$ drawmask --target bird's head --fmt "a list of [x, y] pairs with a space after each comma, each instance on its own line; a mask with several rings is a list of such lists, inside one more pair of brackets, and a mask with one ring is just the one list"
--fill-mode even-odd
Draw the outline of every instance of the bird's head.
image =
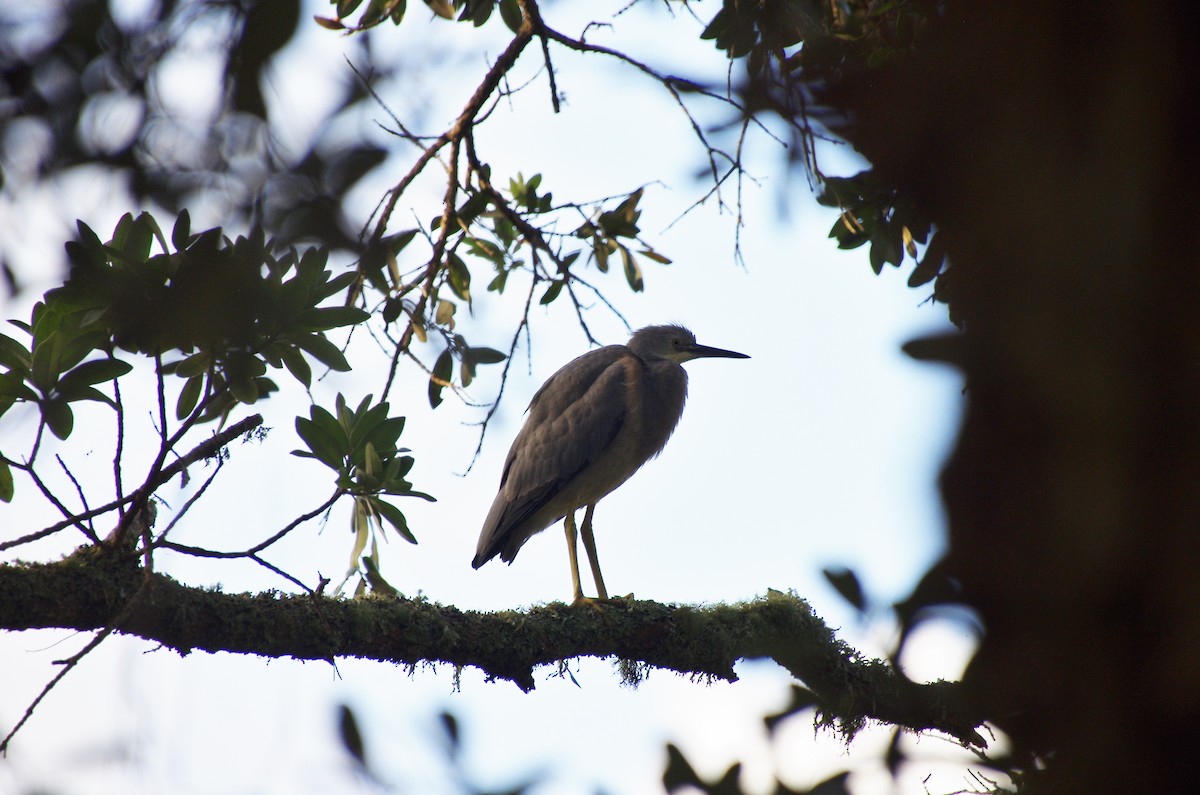
[[683, 326], [673, 324], [650, 326], [635, 331], [627, 346], [637, 355], [645, 361], [658, 360], [667, 360], [679, 364], [697, 358], [750, 358], [747, 354], [707, 346], [697, 343], [694, 334]]

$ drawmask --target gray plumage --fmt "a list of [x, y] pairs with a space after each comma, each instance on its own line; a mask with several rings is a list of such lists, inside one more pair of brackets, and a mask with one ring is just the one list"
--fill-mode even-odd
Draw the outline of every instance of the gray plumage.
[[505, 462], [498, 493], [484, 523], [472, 565], [477, 568], [496, 556], [509, 563], [529, 538], [565, 516], [576, 601], [581, 600], [574, 541], [574, 511], [587, 505], [583, 529], [584, 541], [601, 599], [606, 597], [595, 556], [591, 530], [591, 512], [596, 502], [621, 485], [647, 461], [661, 452], [681, 417], [687, 394], [687, 375], [680, 363], [700, 357], [749, 358], [742, 354], [697, 344], [692, 333], [677, 324], [645, 327], [634, 334], [627, 345], [607, 346], [582, 355], [556, 372], [533, 397], [525, 424], [514, 441]]

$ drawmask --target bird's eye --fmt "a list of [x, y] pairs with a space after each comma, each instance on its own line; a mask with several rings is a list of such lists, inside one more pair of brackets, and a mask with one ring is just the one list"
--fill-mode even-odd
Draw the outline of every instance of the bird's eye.
[[680, 348], [680, 339], [676, 337], [671, 339], [671, 344], [673, 348]]

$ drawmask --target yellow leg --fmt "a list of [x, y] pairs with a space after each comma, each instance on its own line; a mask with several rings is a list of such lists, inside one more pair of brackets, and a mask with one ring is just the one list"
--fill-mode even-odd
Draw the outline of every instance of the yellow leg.
[[[592, 520], [595, 504], [587, 505], [581, 531], [584, 547], [587, 555], [600, 601], [608, 598], [598, 561], [592, 526]], [[578, 571], [576, 562], [575, 577], [578, 584]]]
[[569, 511], [564, 518], [564, 526], [568, 549], [574, 595], [573, 604], [579, 604], [585, 601], [582, 591], [577, 558], [577, 533], [574, 515], [574, 511]]

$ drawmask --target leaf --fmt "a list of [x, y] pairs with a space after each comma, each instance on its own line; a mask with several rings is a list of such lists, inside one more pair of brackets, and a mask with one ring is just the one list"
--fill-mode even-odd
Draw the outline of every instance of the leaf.
[[260, 398], [260, 393], [254, 376], [245, 376], [232, 379], [228, 385], [229, 392], [238, 402], [249, 405], [255, 403]]
[[205, 352], [201, 352], [192, 355], [174, 364], [174, 373], [180, 377], [186, 378], [190, 378], [207, 373], [212, 363], [211, 355]]
[[455, 17], [454, 5], [448, 0], [425, 0], [426, 5], [438, 16], [452, 21]]
[[343, 353], [331, 342], [323, 336], [318, 334], [303, 334], [293, 338], [296, 345], [297, 345], [323, 364], [333, 370], [341, 372], [349, 372], [351, 368]]
[[358, 307], [344, 306], [330, 306], [313, 308], [302, 312], [296, 320], [309, 331], [316, 332], [346, 326], [359, 324], [369, 319], [370, 314]]
[[365, 746], [353, 711], [347, 705], [341, 704], [339, 712], [339, 736], [343, 746], [362, 768], [366, 768], [365, 751]]
[[945, 256], [941, 236], [935, 234], [928, 244], [923, 257], [914, 269], [907, 283], [909, 287], [918, 287], [931, 281], [942, 272]]
[[135, 263], [144, 263], [148, 257], [153, 238], [153, 231], [150, 225], [143, 220], [147, 215], [143, 213], [136, 221], [130, 213], [126, 213], [119, 221], [114, 231], [114, 235], [110, 245], [126, 262]]
[[31, 379], [34, 385], [44, 393], [48, 393], [57, 380], [60, 371], [62, 336], [58, 331], [53, 331], [43, 339], [38, 340], [34, 346], [31, 364]]
[[477, 364], [495, 364], [503, 361], [508, 358], [504, 353], [489, 347], [472, 347], [468, 349]]
[[204, 379], [203, 375], [195, 375], [188, 379], [181, 390], [176, 404], [176, 420], [183, 420], [191, 414], [198, 402], [202, 390]]
[[346, 271], [330, 279], [323, 284], [319, 286], [314, 287], [313, 296], [319, 301], [341, 292], [351, 286], [358, 278], [358, 273], [354, 271]]
[[866, 611], [866, 603], [864, 594], [859, 580], [854, 572], [847, 568], [832, 569], [824, 567], [822, 571], [827, 580], [843, 598], [861, 613]]
[[669, 258], [649, 248], [646, 248], [639, 251], [639, 253], [654, 261], [655, 261], [661, 264], [672, 264], [673, 261]]
[[902, 238], [904, 247], [909, 256], [915, 259], [918, 254], [917, 248], [911, 231], [907, 225], [902, 227]]
[[422, 323], [414, 316], [411, 320], [410, 324], [414, 335], [420, 342], [425, 343], [428, 341], [427, 333], [423, 323]]
[[15, 488], [14, 479], [9, 464], [0, 457], [0, 502], [10, 503], [15, 495]]
[[506, 283], [508, 275], [508, 271], [501, 270], [492, 280], [487, 287], [487, 292], [494, 292], [503, 293]]
[[400, 536], [410, 543], [417, 544], [417, 540], [408, 527], [406, 518], [402, 512], [395, 506], [381, 500], [376, 499], [372, 502], [379, 515], [391, 525]]
[[428, 390], [428, 397], [431, 408], [436, 408], [443, 402], [442, 391], [449, 382], [452, 376], [452, 370], [453, 364], [452, 357], [449, 347], [439, 355], [431, 374]]
[[563, 280], [553, 280], [543, 295], [539, 302], [542, 305], [548, 305], [556, 299], [560, 293], [565, 283]]
[[322, 27], [331, 30], [342, 30], [345, 26], [340, 21], [331, 18], [314, 15], [313, 18], [316, 23]]
[[8, 367], [13, 370], [27, 371], [31, 368], [32, 355], [28, 349], [21, 343], [5, 335], [0, 334], [0, 364]]
[[400, 597], [400, 592], [383, 578], [376, 562], [372, 557], [368, 556], [361, 559], [365, 570], [365, 576], [370, 586], [373, 593], [380, 594], [385, 596], [396, 597]]
[[330, 468], [339, 472], [343, 469], [346, 450], [337, 435], [331, 432], [326, 423], [298, 416], [295, 422], [296, 433], [307, 446], [310, 452], [300, 451], [293, 451], [294, 455], [316, 458]]
[[62, 376], [57, 385], [57, 390], [64, 395], [76, 391], [83, 387], [114, 380], [132, 370], [132, 365], [118, 359], [103, 359], [85, 362]]
[[355, 542], [353, 546], [348, 571], [352, 573], [358, 570], [360, 557], [365, 549], [369, 538], [370, 523], [369, 518], [369, 504], [366, 497], [355, 497], [352, 519], [352, 529], [355, 533]]
[[37, 401], [37, 394], [26, 385], [21, 377], [15, 373], [2, 373], [0, 377], [0, 399]]
[[453, 302], [446, 300], [439, 300], [436, 307], [435, 314], [435, 322], [439, 325], [445, 326], [450, 329], [454, 329], [454, 317], [457, 307]]
[[[403, 431], [406, 421], [405, 416], [387, 418], [370, 429], [362, 441], [368, 441], [374, 445], [376, 449], [382, 451], [385, 456], [394, 455], [396, 448], [396, 443]], [[388, 404], [382, 404], [385, 408]]]
[[523, 17], [518, 0], [500, 0], [499, 7], [500, 16], [505, 25], [514, 33], [518, 32], [523, 21]]
[[641, 292], [644, 288], [642, 273], [633, 255], [626, 246], [622, 245], [619, 248], [622, 258], [626, 278], [631, 288], [635, 292]]
[[667, 743], [668, 764], [663, 774], [663, 787], [669, 793], [673, 793], [677, 790], [689, 787], [694, 787], [707, 791], [698, 775], [679, 749], [672, 743]]
[[457, 297], [469, 304], [471, 300], [470, 291], [470, 283], [471, 279], [469, 270], [465, 262], [455, 252], [450, 252], [447, 257], [447, 263], [449, 282], [451, 289]]
[[41, 402], [40, 406], [42, 417], [46, 424], [54, 435], [61, 440], [65, 440], [71, 433], [73, 429], [73, 411], [67, 402], [62, 400], [49, 400]]
[[278, 352], [283, 364], [291, 374], [295, 378], [307, 388], [311, 386], [311, 368], [307, 361], [297, 348], [286, 344], [279, 346]]

